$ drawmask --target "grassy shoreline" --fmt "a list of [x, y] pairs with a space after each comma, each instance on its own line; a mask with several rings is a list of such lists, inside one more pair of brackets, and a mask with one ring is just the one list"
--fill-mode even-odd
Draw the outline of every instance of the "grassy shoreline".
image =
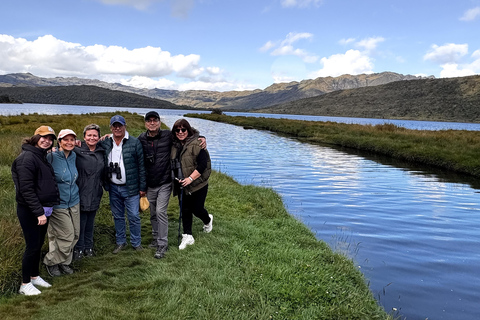
[[[279, 196], [271, 189], [239, 184], [229, 177], [216, 171], [212, 174], [206, 208], [215, 216], [213, 233], [207, 234], [201, 233], [202, 223], [196, 219], [194, 225], [195, 244], [180, 252], [177, 247], [178, 213], [177, 198], [172, 199], [169, 206], [169, 233], [170, 249], [164, 259], [158, 260], [153, 258], [154, 251], [147, 249], [139, 253], [129, 248], [116, 255], [109, 253], [114, 246], [113, 223], [105, 194], [97, 217], [95, 234], [97, 257], [75, 263], [76, 274], [52, 279], [41, 269], [41, 274], [54, 285], [35, 298], [17, 295], [23, 240], [15, 212], [14, 193], [9, 166], [19, 149], [21, 138], [28, 136], [41, 124], [49, 124], [57, 131], [68, 126], [79, 133], [85, 124], [97, 122], [105, 133], [110, 114], [73, 116], [26, 116], [0, 117], [0, 142], [14, 153], [0, 153], [0, 242], [2, 246], [0, 269], [0, 284], [3, 295], [0, 301], [0, 313], [3, 319], [64, 319], [67, 313], [70, 319], [226, 319], [392, 319], [376, 302], [362, 274], [351, 259], [333, 251], [322, 241], [318, 241], [310, 230], [287, 212]], [[129, 125], [128, 131], [135, 136], [143, 130], [143, 121], [140, 116], [122, 112]], [[149, 215], [145, 211], [142, 215], [142, 243], [146, 245], [151, 241]]]
[[406, 129], [392, 124], [372, 125], [345, 124], [341, 123], [280, 119], [256, 117], [232, 116], [213, 114], [188, 114], [187, 116], [242, 126], [246, 128], [252, 128], [270, 131], [298, 138], [304, 141], [315, 143], [327, 144], [355, 149], [384, 155], [399, 159], [444, 169], [473, 176], [480, 177], [480, 132], [463, 130], [443, 130], [435, 131]]

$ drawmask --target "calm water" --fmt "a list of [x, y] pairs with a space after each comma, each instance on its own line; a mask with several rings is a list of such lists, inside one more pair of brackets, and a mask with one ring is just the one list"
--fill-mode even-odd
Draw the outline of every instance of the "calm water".
[[[241, 183], [272, 187], [281, 195], [289, 212], [302, 221], [321, 239], [329, 243], [331, 247], [352, 257], [369, 282], [372, 291], [382, 306], [388, 311], [395, 307], [405, 319], [438, 319], [471, 320], [480, 318], [480, 208], [479, 203], [480, 183], [476, 179], [409, 165], [386, 158], [352, 153], [321, 146], [306, 144], [270, 133], [196, 119], [188, 120], [207, 137], [209, 150], [215, 168], [232, 176]], [[12, 114], [36, 112], [49, 114], [111, 111], [111, 108], [37, 105], [0, 106], [0, 114]], [[445, 124], [468, 130], [480, 130], [480, 125], [427, 122], [428, 129], [446, 129]], [[163, 121], [170, 126], [184, 112], [162, 109]], [[419, 122], [402, 121], [405, 127], [424, 129]], [[358, 123], [373, 119], [357, 119], [341, 118], [343, 122]], [[144, 114], [147, 109], [129, 109]]]

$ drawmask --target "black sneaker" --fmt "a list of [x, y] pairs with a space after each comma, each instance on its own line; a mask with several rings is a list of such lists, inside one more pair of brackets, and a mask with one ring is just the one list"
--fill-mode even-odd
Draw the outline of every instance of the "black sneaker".
[[92, 257], [94, 256], [94, 252], [93, 249], [86, 249], [84, 252], [84, 257]]
[[80, 260], [84, 257], [84, 254], [82, 250], [74, 250], [73, 255], [73, 259], [71, 260], [75, 261]]
[[122, 244], [117, 244], [112, 253], [115, 254], [119, 253], [120, 251], [124, 249], [127, 245], [126, 243]]
[[132, 248], [136, 251], [142, 251], [143, 249], [142, 245], [140, 245], [136, 247], [134, 247]]
[[59, 265], [59, 270], [64, 274], [73, 274], [74, 272], [74, 271], [69, 265], [63, 264], [59, 264], [58, 267]]
[[63, 275], [62, 274], [59, 268], [59, 264], [51, 266], [46, 265], [46, 268], [49, 275], [53, 277], [59, 276]]
[[157, 242], [156, 240], [152, 240], [152, 242], [147, 246], [150, 248], [157, 248], [158, 246]]
[[168, 249], [168, 246], [166, 245], [162, 246], [159, 246], [154, 256], [154, 258], [159, 259], [163, 258], [165, 254], [165, 253]]

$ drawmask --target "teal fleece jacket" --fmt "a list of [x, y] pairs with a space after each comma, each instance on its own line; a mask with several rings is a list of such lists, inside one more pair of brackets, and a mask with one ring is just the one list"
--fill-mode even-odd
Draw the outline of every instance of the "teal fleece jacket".
[[48, 162], [52, 165], [55, 175], [55, 180], [57, 184], [60, 196], [60, 204], [54, 206], [53, 209], [66, 209], [74, 206], [80, 202], [79, 191], [77, 183], [78, 174], [76, 166], [76, 154], [72, 151], [66, 159], [64, 152], [58, 150], [48, 154], [47, 157]]

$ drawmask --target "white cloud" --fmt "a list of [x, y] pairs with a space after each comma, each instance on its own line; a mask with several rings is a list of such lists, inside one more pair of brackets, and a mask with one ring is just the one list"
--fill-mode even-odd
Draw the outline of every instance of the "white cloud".
[[281, 3], [282, 7], [287, 7], [285, 8], [292, 7], [296, 7], [305, 8], [311, 6], [309, 5], [319, 6], [322, 4], [323, 0], [281, 0]]
[[352, 49], [348, 50], [344, 53], [334, 54], [328, 57], [324, 57], [320, 59], [321, 69], [310, 74], [311, 78], [332, 76], [333, 77], [348, 74], [354, 75], [361, 74], [368, 74], [373, 73], [374, 64], [372, 56], [380, 43], [386, 40], [382, 37], [370, 37], [358, 41], [354, 38], [341, 39], [338, 44], [347, 45], [352, 44], [355, 48], [359, 48], [362, 50]]
[[343, 39], [339, 40], [339, 44], [343, 45], [347, 45], [355, 41], [355, 38], [350, 38], [346, 39]]
[[470, 57], [467, 57], [468, 51], [468, 44], [463, 44], [459, 45], [450, 43], [442, 46], [433, 45], [431, 51], [424, 56], [424, 60], [430, 60], [439, 64], [441, 68], [440, 77], [457, 77], [468, 76], [480, 73], [480, 50], [477, 50], [472, 53]]
[[[129, 6], [133, 7], [138, 10], [145, 10], [155, 3], [164, 2], [166, 0], [95, 0], [110, 5], [122, 5]], [[173, 0], [168, 2], [172, 3], [171, 4], [171, 10], [172, 16], [182, 18], [186, 18], [194, 6], [196, 0]]]
[[439, 46], [435, 44], [431, 47], [431, 51], [424, 55], [424, 60], [430, 60], [442, 64], [446, 64], [455, 63], [459, 61], [462, 57], [468, 54], [468, 44], [459, 44], [449, 43], [442, 46]]
[[260, 49], [261, 52], [265, 52], [275, 47], [277, 44], [271, 41], [269, 41], [263, 45]]
[[122, 5], [131, 6], [139, 10], [144, 10], [154, 3], [161, 2], [164, 0], [96, 0], [109, 5]]
[[172, 1], [172, 16], [180, 18], [186, 18], [194, 6], [195, 0], [174, 0], [176, 1]]
[[311, 74], [311, 77], [315, 78], [320, 77], [334, 76], [339, 76], [345, 74], [349, 74], [353, 75], [366, 73], [365, 74], [373, 73], [373, 63], [371, 58], [364, 52], [357, 50], [350, 49], [344, 54], [334, 54], [327, 58], [325, 57], [320, 60], [320, 62], [323, 66], [323, 68]]
[[476, 7], [466, 11], [462, 17], [461, 16], [460, 20], [465, 21], [472, 21], [479, 17], [480, 17], [480, 7]]
[[442, 69], [440, 73], [440, 77], [460, 77], [474, 75], [475, 73], [474, 71], [468, 68], [460, 68], [459, 70], [459, 65], [454, 63], [446, 63], [448, 64], [441, 65]]
[[179, 85], [178, 90], [184, 91], [189, 90], [197, 90], [220, 91], [236, 91], [253, 90], [257, 88], [250, 85], [245, 85], [232, 82], [228, 81], [220, 82], [214, 82], [194, 81], [196, 82], [191, 82]]
[[42, 36], [33, 41], [0, 34], [0, 71], [5, 73], [20, 72], [29, 72], [35, 75], [44, 77], [65, 76], [73, 76], [102, 79], [113, 78], [149, 88], [156, 84], [162, 87], [170, 88], [174, 86], [171, 80], [160, 79], [152, 80], [167, 76], [183, 78], [189, 80], [208, 79], [213, 83], [222, 76], [223, 72], [219, 67], [200, 67], [200, 56], [195, 54], [181, 55], [174, 55], [157, 47], [150, 46], [131, 50], [118, 46], [106, 46], [102, 45], [84, 46], [80, 44], [67, 42], [57, 39], [51, 35]]
[[301, 40], [305, 39], [309, 40], [309, 39], [313, 38], [313, 34], [309, 33], [300, 33], [290, 32], [283, 41], [269, 41], [263, 45], [260, 49], [260, 51], [265, 52], [273, 49], [270, 54], [273, 56], [284, 56], [291, 55], [300, 57], [303, 61], [309, 63], [313, 63], [317, 61], [318, 57], [314, 55], [303, 49], [295, 48], [293, 44]]
[[128, 79], [121, 79], [116, 82], [120, 82], [123, 85], [130, 86], [138, 88], [143, 88], [152, 89], [156, 88], [169, 89], [177, 89], [177, 84], [173, 81], [165, 79], [161, 79], [155, 80], [154, 79], [142, 76], [134, 76]]
[[302, 39], [311, 39], [313, 36], [313, 34], [309, 33], [301, 33], [289, 32], [291, 33], [287, 34], [286, 39], [282, 41], [282, 45], [285, 45], [292, 44]]
[[386, 40], [382, 37], [370, 37], [372, 38], [367, 38], [360, 41], [356, 43], [356, 46], [362, 48], [367, 51], [370, 52], [376, 49], [377, 45]]

